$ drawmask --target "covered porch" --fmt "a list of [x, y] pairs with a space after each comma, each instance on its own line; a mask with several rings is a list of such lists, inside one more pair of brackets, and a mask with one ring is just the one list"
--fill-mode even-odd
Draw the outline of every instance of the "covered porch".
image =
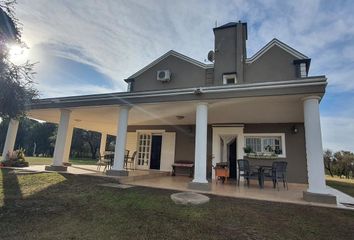
[[[105, 146], [107, 134], [117, 136], [113, 168], [106, 174], [116, 176], [126, 176], [130, 173], [124, 169], [125, 149], [131, 149], [138, 152], [136, 161], [137, 169], [144, 170], [150, 170], [150, 152], [145, 149], [152, 146], [141, 146], [139, 142], [145, 141], [141, 136], [148, 136], [159, 135], [163, 137], [159, 171], [171, 172], [173, 162], [180, 160], [191, 160], [194, 164], [194, 178], [188, 180], [188, 189], [208, 191], [212, 188], [211, 180], [215, 180], [211, 166], [222, 161], [220, 140], [224, 136], [234, 136], [237, 141], [236, 154], [238, 160], [244, 158], [245, 135], [250, 134], [266, 134], [275, 133], [284, 134], [286, 145], [282, 158], [292, 162], [289, 166], [289, 171], [294, 175], [303, 175], [309, 183], [308, 190], [315, 193], [327, 193], [324, 176], [319, 115], [319, 96], [307, 94], [296, 95], [268, 96], [180, 101], [172, 101], [113, 105], [77, 106], [63, 102], [60, 107], [46, 107], [34, 108], [28, 112], [28, 116], [35, 119], [59, 124], [52, 166], [47, 167], [48, 170], [66, 170], [65, 164], [68, 160], [73, 129], [75, 127], [102, 133], [101, 146]], [[12, 120], [9, 128], [7, 141], [9, 150], [16, 133], [16, 121]], [[298, 127], [302, 132], [293, 142], [291, 136], [294, 126]], [[300, 153], [305, 155], [299, 166], [296, 161], [298, 148], [302, 149]], [[304, 142], [296, 139], [306, 138], [306, 154]], [[277, 125], [281, 125], [281, 132], [277, 132]], [[181, 134], [185, 138], [178, 138]]]

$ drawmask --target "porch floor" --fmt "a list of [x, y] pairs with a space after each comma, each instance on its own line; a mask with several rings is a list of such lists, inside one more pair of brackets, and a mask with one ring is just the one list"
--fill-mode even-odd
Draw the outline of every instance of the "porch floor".
[[[288, 186], [289, 190], [284, 189], [282, 185], [279, 185], [279, 191], [273, 188], [271, 181], [265, 181], [265, 186], [262, 190], [258, 186], [258, 181], [254, 180], [250, 182], [250, 187], [248, 187], [242, 181], [238, 187], [235, 181], [230, 181], [224, 184], [214, 181], [211, 184], [211, 191], [195, 191], [198, 192], [208, 194], [231, 197], [253, 199], [267, 201], [290, 203], [307, 205], [331, 207], [336, 207], [350, 209], [354, 210], [354, 207], [344, 206], [342, 203], [350, 204], [354, 206], [354, 198], [343, 193], [337, 190], [327, 186], [329, 193], [337, 196], [338, 205], [334, 205], [315, 203], [307, 202], [303, 200], [303, 191], [306, 191], [308, 187], [307, 184], [299, 184], [289, 183]], [[133, 185], [157, 188], [184, 191], [191, 191], [188, 187], [188, 183], [193, 179], [185, 176], [177, 176], [173, 177], [169, 176], [164, 176], [162, 177], [154, 178], [135, 181], [129, 184]]]
[[[303, 200], [303, 191], [307, 191], [307, 184], [299, 184], [289, 183], [288, 186], [289, 190], [284, 189], [282, 185], [279, 185], [279, 192], [277, 189], [273, 189], [271, 181], [266, 181], [264, 189], [259, 189], [257, 180], [252, 180], [248, 188], [242, 181], [238, 187], [235, 181], [230, 181], [224, 184], [220, 182], [216, 183], [214, 180], [211, 184], [211, 191], [194, 191], [196, 192], [231, 197], [253, 199], [259, 200], [279, 202], [318, 206], [335, 207], [345, 208], [354, 210], [353, 207], [344, 206], [342, 203], [350, 204], [354, 206], [354, 198], [347, 195], [335, 189], [328, 187], [328, 192], [337, 196], [338, 205], [332, 205], [307, 202]], [[68, 167], [67, 173], [71, 174], [86, 175], [111, 178], [117, 179], [119, 183], [148, 187], [181, 191], [191, 191], [188, 187], [189, 182], [191, 182], [192, 178], [185, 176], [169, 176], [169, 173], [152, 170], [148, 171], [138, 170], [129, 171], [129, 176], [125, 177], [117, 177], [107, 176], [103, 171], [97, 171], [97, 165], [73, 165]], [[20, 168], [24, 170], [40, 172], [45, 172], [45, 165], [33, 165], [26, 168]]]

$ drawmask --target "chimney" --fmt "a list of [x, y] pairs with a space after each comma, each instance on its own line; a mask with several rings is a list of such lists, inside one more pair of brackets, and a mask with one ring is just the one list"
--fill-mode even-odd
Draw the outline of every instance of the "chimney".
[[215, 38], [215, 47], [214, 76], [214, 80], [217, 85], [228, 84], [233, 83], [226, 78], [229, 76], [236, 76], [235, 83], [243, 83], [243, 79], [244, 65], [246, 57], [247, 24], [247, 23], [237, 22], [231, 22], [221, 26], [213, 29]]

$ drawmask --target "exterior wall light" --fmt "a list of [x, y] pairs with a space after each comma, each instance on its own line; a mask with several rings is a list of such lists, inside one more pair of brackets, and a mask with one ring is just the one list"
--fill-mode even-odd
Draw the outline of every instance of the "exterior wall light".
[[194, 94], [198, 95], [202, 94], [202, 90], [200, 88], [197, 88], [194, 90]]
[[295, 124], [292, 128], [292, 132], [293, 134], [297, 134], [299, 131], [299, 130]]

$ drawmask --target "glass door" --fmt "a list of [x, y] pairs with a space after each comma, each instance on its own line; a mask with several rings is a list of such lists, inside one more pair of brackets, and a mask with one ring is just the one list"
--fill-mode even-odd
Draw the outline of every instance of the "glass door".
[[137, 164], [137, 168], [139, 169], [146, 170], [150, 168], [151, 145], [152, 136], [151, 133], [139, 133], [138, 136], [138, 144]]

